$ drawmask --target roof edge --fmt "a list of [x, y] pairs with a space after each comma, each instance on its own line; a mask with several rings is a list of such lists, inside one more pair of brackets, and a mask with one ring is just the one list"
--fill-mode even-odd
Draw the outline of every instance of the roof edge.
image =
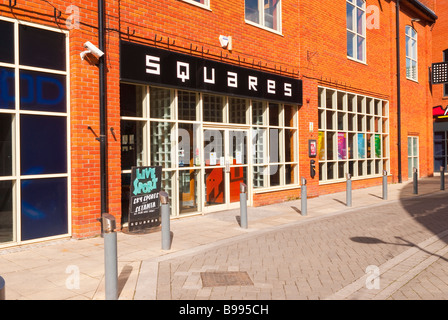
[[434, 21], [438, 19], [438, 17], [433, 10], [429, 9], [428, 7], [418, 0], [406, 0], [410, 3], [414, 5], [414, 6], [425, 14]]

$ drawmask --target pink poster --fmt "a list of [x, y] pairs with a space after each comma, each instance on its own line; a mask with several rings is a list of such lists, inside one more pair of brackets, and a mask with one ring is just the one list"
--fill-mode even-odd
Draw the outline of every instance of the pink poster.
[[346, 133], [341, 133], [340, 131], [338, 134], [338, 160], [343, 160], [347, 159], [346, 139]]

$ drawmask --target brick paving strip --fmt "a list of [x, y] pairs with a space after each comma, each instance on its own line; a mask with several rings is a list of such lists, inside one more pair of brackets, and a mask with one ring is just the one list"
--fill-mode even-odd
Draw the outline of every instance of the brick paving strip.
[[369, 273], [363, 276], [351, 284], [345, 287], [329, 297], [326, 300], [360, 299], [361, 300], [373, 299], [378, 300], [385, 300], [389, 298], [396, 292], [408, 283], [419, 274], [448, 253], [448, 229], [424, 241], [409, 249], [378, 267], [380, 272], [379, 279], [379, 289], [367, 289], [366, 282], [370, 281], [374, 282], [375, 277], [372, 277]]
[[[215, 299], [211, 293], [220, 293], [219, 298], [243, 299], [389, 299], [400, 298], [400, 290], [406, 286], [417, 276], [432, 266], [447, 261], [443, 256], [448, 253], [448, 230], [446, 221], [436, 219], [432, 222], [436, 235], [428, 233], [415, 219], [432, 218], [432, 214], [439, 212], [437, 216], [443, 219], [440, 213], [447, 206], [440, 203], [437, 207], [422, 209], [418, 202], [424, 201], [427, 195], [406, 201], [407, 206], [415, 208], [419, 213], [411, 218], [406, 211], [399, 213], [400, 201], [389, 201], [387, 207], [388, 215], [379, 215], [372, 213], [382, 208], [383, 204], [373, 205], [340, 211], [309, 219], [260, 229], [252, 229], [243, 234], [179, 252], [174, 252], [155, 259], [143, 261], [140, 270], [141, 276], [137, 284], [135, 299]], [[239, 250], [245, 250], [247, 245], [255, 243], [262, 246], [274, 246], [268, 259], [284, 258], [280, 255], [276, 255], [278, 250], [275, 241], [283, 241], [291, 249], [299, 246], [304, 259], [313, 259], [311, 265], [304, 265], [305, 260], [295, 260], [292, 267], [304, 273], [297, 279], [297, 273], [292, 274], [293, 270], [283, 266], [275, 270], [261, 270], [260, 261], [251, 260], [250, 265], [240, 264], [235, 252]], [[251, 270], [250, 275], [254, 286], [203, 287], [200, 274], [214, 272], [234, 272]], [[377, 265], [380, 272], [380, 289], [367, 289], [366, 282], [370, 276], [362, 271], [369, 264]], [[448, 288], [448, 278], [442, 275], [439, 282], [441, 289], [435, 297], [440, 299]], [[322, 254], [321, 243], [315, 241], [325, 240], [322, 244], [328, 249], [325, 262], [319, 258]], [[345, 245], [353, 243], [348, 252], [338, 251], [338, 245]], [[367, 237], [352, 237], [359, 234], [379, 236], [387, 241]], [[429, 296], [412, 289], [417, 298], [424, 299]], [[355, 218], [356, 227], [351, 225], [343, 229], [334, 228], [344, 226]], [[275, 293], [279, 283], [283, 283], [282, 293]], [[370, 218], [375, 220], [371, 227], [364, 229]], [[275, 259], [262, 265], [275, 267]], [[309, 225], [311, 234], [307, 235], [302, 228]], [[354, 246], [356, 238], [364, 244]], [[304, 243], [290, 241], [299, 237]], [[384, 253], [385, 245], [396, 245], [391, 247]], [[339, 272], [328, 273], [332, 267]], [[380, 255], [377, 259], [372, 256], [375, 252]], [[296, 279], [296, 283], [292, 283], [290, 279]], [[327, 245], [334, 244], [334, 248]]]

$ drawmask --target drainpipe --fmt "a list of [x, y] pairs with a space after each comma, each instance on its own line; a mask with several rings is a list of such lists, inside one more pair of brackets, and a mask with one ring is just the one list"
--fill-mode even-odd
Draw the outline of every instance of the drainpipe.
[[396, 0], [396, 57], [397, 79], [397, 121], [398, 141], [397, 145], [398, 149], [398, 183], [402, 183], [402, 172], [401, 141], [401, 88], [400, 57], [400, 30], [399, 25], [400, 19], [399, 21], [400, 7], [400, 0]]
[[105, 29], [104, 0], [98, 0], [98, 27], [99, 45], [99, 49], [104, 52], [103, 56], [99, 58], [99, 97], [100, 131], [100, 135], [99, 139], [100, 143], [100, 177], [101, 199], [101, 232], [103, 233], [102, 217], [104, 213], [107, 213], [107, 183], [106, 160], [106, 92], [105, 61], [106, 54], [105, 51], [104, 35]]

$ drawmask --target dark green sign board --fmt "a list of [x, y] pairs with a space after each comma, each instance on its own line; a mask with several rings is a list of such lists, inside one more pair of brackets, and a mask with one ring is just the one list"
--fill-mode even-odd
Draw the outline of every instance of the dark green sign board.
[[159, 226], [161, 222], [160, 211], [159, 191], [161, 191], [162, 166], [132, 167], [129, 209], [129, 232], [140, 231]]

